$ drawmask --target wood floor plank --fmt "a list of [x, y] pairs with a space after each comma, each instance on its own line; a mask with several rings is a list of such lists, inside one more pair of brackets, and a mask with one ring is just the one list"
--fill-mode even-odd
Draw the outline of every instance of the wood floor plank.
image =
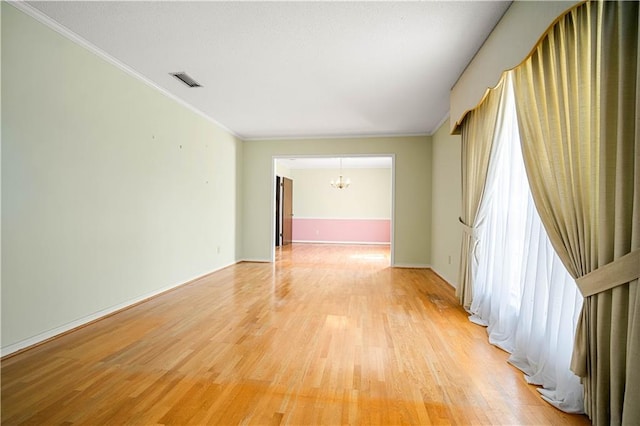
[[278, 249], [276, 264], [240, 263], [2, 361], [2, 424], [164, 424], [168, 425], [233, 424], [297, 425], [304, 424], [429, 424], [452, 425], [483, 424], [590, 424], [585, 416], [563, 414], [543, 401], [518, 370], [506, 363], [508, 355], [487, 343], [486, 330], [468, 321], [466, 312], [458, 306], [453, 289], [430, 270], [389, 268], [389, 247], [298, 244]]

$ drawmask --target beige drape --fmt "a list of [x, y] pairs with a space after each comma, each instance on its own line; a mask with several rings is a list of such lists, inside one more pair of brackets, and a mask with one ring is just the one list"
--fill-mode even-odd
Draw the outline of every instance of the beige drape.
[[582, 378], [585, 386], [585, 410], [595, 424], [640, 424], [640, 292], [637, 285], [640, 271], [640, 116], [638, 68], [638, 2], [588, 2], [573, 9], [552, 27], [528, 59], [513, 71], [518, 117], [525, 163], [535, 203], [553, 245], [568, 270], [576, 279], [585, 299], [577, 333], [571, 369]]
[[461, 149], [462, 161], [462, 210], [460, 220], [463, 231], [458, 286], [456, 290], [456, 294], [462, 306], [468, 310], [472, 301], [472, 268], [474, 268], [475, 250], [477, 240], [475, 229], [478, 225], [478, 210], [484, 191], [489, 161], [497, 120], [499, 103], [501, 98], [504, 84], [502, 79], [495, 89], [488, 91], [481, 105], [466, 116], [462, 128], [462, 145]]

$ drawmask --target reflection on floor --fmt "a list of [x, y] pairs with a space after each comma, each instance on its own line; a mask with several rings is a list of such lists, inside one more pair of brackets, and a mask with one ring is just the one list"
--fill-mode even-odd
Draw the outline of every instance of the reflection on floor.
[[276, 248], [276, 261], [279, 267], [284, 267], [303, 264], [321, 266], [344, 267], [365, 267], [373, 269], [380, 268], [385, 268], [390, 266], [390, 245], [360, 245], [295, 243]]

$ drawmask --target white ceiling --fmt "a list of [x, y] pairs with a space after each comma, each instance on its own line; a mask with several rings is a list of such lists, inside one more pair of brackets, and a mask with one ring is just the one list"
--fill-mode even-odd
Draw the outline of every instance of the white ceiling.
[[368, 156], [352, 157], [308, 157], [286, 158], [278, 158], [276, 162], [289, 169], [338, 169], [340, 166], [340, 160], [342, 160], [342, 167], [345, 169], [368, 168], [392, 168], [392, 157], [386, 157]]
[[[356, 2], [115, 2], [108, 1], [62, 2], [48, 1], [29, 4], [106, 54], [245, 139], [299, 137], [432, 134], [448, 115], [450, 89], [510, 4], [496, 1]], [[168, 73], [185, 71], [204, 87], [188, 88]]]

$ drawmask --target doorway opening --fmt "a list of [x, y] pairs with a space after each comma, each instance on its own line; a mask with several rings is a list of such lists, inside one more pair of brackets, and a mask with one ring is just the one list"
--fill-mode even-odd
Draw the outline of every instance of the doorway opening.
[[[272, 172], [273, 191], [272, 204], [272, 261], [276, 261], [276, 250], [312, 244], [319, 245], [386, 246], [388, 266], [394, 264], [394, 234], [395, 156], [391, 154], [372, 155], [306, 155], [274, 156]], [[285, 184], [288, 188], [285, 196]]]

